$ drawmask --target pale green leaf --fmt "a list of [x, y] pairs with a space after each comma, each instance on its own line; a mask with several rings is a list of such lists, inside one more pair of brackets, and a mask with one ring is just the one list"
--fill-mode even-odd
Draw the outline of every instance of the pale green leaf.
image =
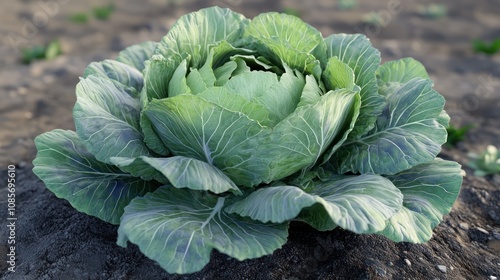
[[349, 66], [354, 71], [355, 79], [355, 84], [361, 88], [361, 107], [359, 116], [353, 130], [350, 134], [348, 139], [355, 139], [360, 137], [371, 129], [372, 129], [377, 118], [381, 113], [384, 106], [384, 98], [378, 94], [378, 88], [375, 73], [381, 62], [380, 53], [377, 49], [373, 48], [369, 40], [364, 35], [358, 34], [353, 35], [343, 34], [334, 34], [325, 39], [327, 47], [327, 54], [328, 58], [336, 56], [341, 61]]
[[248, 24], [248, 20], [242, 15], [225, 8], [215, 7], [211, 7], [184, 15], [175, 23], [167, 34], [159, 44], [163, 46], [157, 50], [157, 53], [165, 55], [164, 50], [170, 50], [179, 54], [186, 53], [191, 56], [191, 67], [198, 68], [204, 64], [209, 52], [210, 46], [215, 44], [223, 40], [232, 45], [241, 37], [244, 29]]
[[133, 88], [134, 90], [125, 88], [129, 94], [133, 97], [137, 97], [143, 86], [143, 77], [141, 72], [133, 67], [118, 61], [110, 60], [105, 60], [100, 62], [93, 62], [85, 69], [83, 77], [85, 78], [91, 75], [96, 75], [110, 80], [129, 87]]
[[230, 92], [241, 96], [250, 101], [257, 100], [261, 96], [265, 94], [268, 89], [279, 83], [278, 77], [275, 73], [262, 71], [252, 71], [250, 72], [242, 73], [238, 75], [231, 78], [223, 87], [227, 89], [229, 93]]
[[244, 56], [251, 55], [255, 54], [256, 51], [245, 48], [239, 48], [235, 47], [230, 43], [226, 41], [221, 41], [209, 46], [209, 53], [213, 51], [213, 60], [212, 65], [214, 69], [219, 67], [228, 61], [236, 57], [240, 56]]
[[169, 180], [159, 171], [143, 160], [142, 159], [143, 157], [130, 158], [122, 157], [111, 157], [110, 160], [112, 164], [120, 168], [124, 172], [129, 173], [135, 177], [139, 177], [142, 179], [147, 181], [154, 180], [159, 182], [165, 184], [169, 183]]
[[294, 112], [300, 100], [303, 89], [305, 85], [305, 80], [300, 72], [295, 72], [287, 66], [285, 65], [286, 72], [282, 74], [279, 80], [279, 83], [274, 85], [269, 89], [265, 90], [263, 94], [259, 96], [258, 101], [261, 104], [268, 110], [270, 119], [279, 122], [287, 117]]
[[232, 60], [227, 62], [223, 65], [215, 69], [214, 70], [214, 74], [216, 78], [215, 86], [222, 86], [229, 81], [233, 73], [237, 68], [237, 63]]
[[459, 193], [462, 181], [461, 168], [457, 163], [437, 158], [429, 163], [422, 164], [415, 167], [392, 176], [388, 177], [403, 194], [403, 208], [394, 216], [388, 220], [386, 228], [379, 233], [397, 242], [404, 242], [420, 243], [428, 241], [432, 236], [432, 229], [441, 222], [443, 215], [449, 213]]
[[225, 208], [226, 213], [236, 213], [242, 216], [251, 218], [265, 223], [269, 222], [280, 223], [294, 219], [299, 214], [302, 209], [313, 205], [322, 199], [306, 193], [298, 187], [292, 186], [272, 186], [270, 187], [264, 187], [253, 192], [245, 198], [234, 203]]
[[443, 127], [448, 128], [449, 126], [450, 121], [450, 117], [446, 112], [445, 110], [442, 110], [440, 114], [437, 119], [437, 120]]
[[149, 41], [147, 41], [142, 43], [128, 47], [124, 50], [120, 52], [116, 60], [124, 63], [134, 67], [138, 70], [142, 72], [145, 67], [144, 62], [150, 58], [153, 54], [155, 50], [158, 43]]
[[196, 94], [200, 93], [204, 91], [208, 88], [212, 86], [213, 86], [213, 84], [211, 85], [207, 84], [202, 75], [199, 71], [198, 69], [191, 68], [190, 71], [189, 75], [187, 77], [186, 81], [191, 93]]
[[421, 63], [416, 60], [412, 58], [406, 58], [397, 60], [386, 62], [379, 67], [376, 72], [376, 75], [380, 83], [388, 83], [392, 82], [403, 83], [409, 82], [411, 79], [416, 78], [428, 79], [429, 77], [425, 68]]
[[327, 89], [332, 90], [343, 88], [353, 90], [355, 85], [355, 76], [353, 70], [345, 63], [341, 61], [335, 56], [329, 58], [324, 72], [323, 73], [322, 77]]
[[145, 115], [151, 122], [156, 133], [173, 154], [193, 158], [207, 162], [219, 168], [234, 181], [237, 185], [252, 186], [263, 181], [263, 174], [268, 168], [262, 164], [262, 159], [255, 157], [255, 149], [263, 136], [268, 134], [267, 130], [257, 122], [238, 112], [233, 112], [213, 103], [207, 101], [196, 95], [180, 95], [172, 98], [152, 101], [145, 110]]
[[77, 100], [73, 112], [76, 129], [80, 138], [87, 149], [94, 154], [97, 159], [103, 162], [110, 163], [109, 157], [136, 157], [142, 155], [149, 155], [150, 153], [143, 141], [142, 133], [139, 126], [140, 108], [139, 100], [136, 99], [127, 94], [124, 86], [98, 76], [92, 75], [80, 81], [76, 88]]
[[315, 78], [311, 75], [307, 75], [305, 78], [306, 82], [300, 98], [300, 101], [297, 107], [314, 104], [317, 103], [323, 93], [318, 83]]
[[250, 39], [251, 45], [263, 55], [271, 61], [273, 65], [281, 65], [283, 62], [293, 69], [297, 69], [302, 72], [315, 75], [318, 79], [321, 71], [321, 64], [326, 64], [326, 46], [320, 32], [297, 17], [273, 12], [261, 14], [255, 17], [251, 22], [246, 30], [245, 36]]
[[192, 94], [191, 90], [187, 84], [186, 73], [187, 75], [187, 61], [186, 59], [181, 62], [181, 63], [174, 72], [170, 81], [168, 85], [168, 95], [169, 97], [173, 97], [182, 94]]
[[237, 58], [231, 59], [233, 60], [237, 63], [237, 67], [236, 68], [232, 74], [233, 77], [243, 73], [247, 73], [251, 71], [250, 67], [247, 65], [244, 59], [236, 57]]
[[388, 101], [383, 113], [378, 119], [375, 128], [367, 134], [356, 140], [347, 141], [330, 160], [339, 173], [351, 172], [356, 173], [370, 173], [392, 175], [420, 164], [433, 160], [440, 151], [442, 144], [446, 142], [447, 131], [438, 121], [439, 116], [444, 106], [444, 98], [432, 89], [432, 81], [422, 79], [413, 79], [396, 90]]
[[208, 101], [216, 104], [229, 111], [235, 112], [239, 112], [245, 115], [249, 118], [253, 120], [257, 121], [263, 126], [270, 126], [270, 121], [268, 112], [264, 106], [258, 103], [249, 101], [241, 96], [236, 94], [232, 94], [228, 92], [226, 88], [220, 87], [212, 87], [197, 95]]
[[154, 184], [121, 172], [117, 167], [100, 162], [89, 152], [85, 148], [74, 131], [55, 130], [38, 136], [34, 141], [38, 151], [37, 157], [33, 162], [34, 166], [33, 171], [57, 197], [68, 200], [73, 207], [80, 211], [114, 224], [119, 224], [125, 207], [134, 198], [156, 189]]
[[385, 227], [386, 220], [394, 215], [401, 207], [403, 198], [400, 192], [389, 180], [377, 175], [361, 175], [359, 176], [334, 176], [323, 182], [316, 183], [314, 187], [307, 193], [295, 186], [275, 186], [258, 189], [242, 200], [236, 202], [225, 209], [228, 213], [234, 213], [264, 222], [280, 223], [296, 218], [301, 211], [316, 204], [320, 204], [321, 207], [314, 207], [317, 213], [315, 217], [310, 215], [299, 215], [299, 219], [319, 228], [323, 229], [326, 220], [330, 220], [331, 225], [337, 225], [345, 229], [358, 233], [373, 233], [379, 231]]
[[[240, 59], [244, 61], [246, 65], [254, 71], [265, 71], [274, 73], [278, 75], [280, 75], [284, 73], [284, 68], [283, 70], [279, 67], [276, 65], [272, 64], [269, 60], [262, 56], [257, 57], [253, 55], [236, 55], [230, 58], [233, 60]], [[248, 73], [251, 70], [249, 69]]]
[[152, 56], [150, 60], [146, 61], [144, 73], [144, 86], [141, 94], [147, 103], [153, 99], [160, 99], [168, 97], [169, 82], [170, 82], [174, 73], [182, 61], [186, 59], [187, 55], [181, 55], [173, 54], [166, 57], [157, 54]]
[[288, 224], [265, 224], [225, 213], [222, 209], [225, 205], [225, 198], [205, 194], [201, 192], [173, 188], [169, 186], [164, 186], [142, 198], [135, 199], [126, 209], [120, 224], [117, 243], [121, 246], [126, 246], [128, 241], [138, 245], [141, 251], [149, 258], [155, 261], [169, 273], [192, 273], [200, 270], [209, 262], [211, 251], [215, 249], [231, 257], [241, 260], [256, 258], [270, 254], [285, 243], [288, 233]]
[[[337, 175], [318, 183], [310, 193], [322, 198], [324, 202], [321, 202], [323, 209], [316, 207], [314, 215], [307, 211], [298, 218], [321, 230], [325, 230], [325, 225], [338, 225], [344, 229], [352, 231], [356, 233], [374, 233], [379, 231], [384, 228], [387, 220], [394, 215], [401, 209], [403, 197], [400, 191], [389, 180], [378, 175], [369, 174], [355, 176]], [[324, 223], [328, 218], [332, 219], [330, 223]]]
[[285, 119], [274, 127], [273, 131], [268, 141], [261, 145], [259, 151], [260, 157], [271, 159], [271, 165], [267, 182], [278, 180], [299, 171], [300, 169], [312, 167], [323, 153], [333, 144], [343, 136], [349, 124], [352, 120], [351, 116], [355, 116], [355, 112], [359, 109], [359, 94], [345, 89], [332, 91], [323, 96], [314, 104], [300, 107]]
[[388, 99], [391, 98], [391, 94], [396, 90], [403, 84], [409, 81], [414, 78], [430, 79], [424, 67], [421, 63], [417, 61], [412, 58], [405, 58], [401, 59], [387, 62], [381, 65], [377, 70], [376, 74], [379, 87], [379, 93], [383, 95]]
[[[188, 188], [194, 190], [210, 191], [217, 194], [229, 191], [234, 193], [241, 194], [241, 192], [235, 184], [221, 171], [215, 167], [203, 161], [180, 156], [175, 156], [166, 158], [138, 157], [132, 161], [121, 158], [113, 158], [113, 162], [121, 168], [130, 172], [135, 175], [134, 171], [152, 173], [152, 169], [158, 172], [168, 179], [168, 182], [177, 188]], [[143, 165], [148, 164], [150, 169]]]
[[223, 193], [229, 191], [237, 194], [241, 194], [241, 192], [238, 188], [222, 171], [210, 164], [196, 159], [179, 156], [173, 156], [175, 157], [163, 158], [140, 157], [146, 162], [159, 171], [166, 177], [175, 188], [188, 188], [194, 190], [210, 191], [217, 194]]

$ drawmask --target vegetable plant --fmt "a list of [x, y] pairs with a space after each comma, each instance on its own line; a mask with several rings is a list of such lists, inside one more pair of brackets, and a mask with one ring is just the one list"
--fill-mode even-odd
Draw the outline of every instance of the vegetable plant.
[[95, 18], [103, 21], [108, 19], [111, 15], [114, 10], [114, 5], [112, 4], [110, 4], [106, 6], [102, 6], [94, 7], [93, 9], [93, 13]]
[[469, 161], [468, 166], [474, 169], [474, 176], [483, 176], [496, 174], [500, 174], [500, 152], [494, 145], [489, 145], [481, 154], [469, 153], [470, 163]]
[[443, 4], [432, 3], [428, 5], [422, 5], [418, 7], [418, 13], [423, 17], [431, 19], [437, 19], [442, 18], [446, 16], [448, 11], [447, 6]]
[[75, 23], [80, 24], [84, 24], [88, 22], [89, 18], [87, 14], [83, 13], [75, 13], [71, 15], [70, 14], [69, 20]]
[[351, 10], [355, 8], [358, 5], [357, 0], [339, 0], [338, 6], [340, 10]]
[[487, 55], [493, 55], [500, 51], [500, 38], [496, 38], [490, 42], [484, 41], [480, 39], [473, 40], [472, 43], [473, 50], [477, 53], [483, 53]]
[[382, 26], [384, 22], [383, 18], [381, 17], [380, 13], [371, 11], [373, 12], [364, 14], [362, 18], [362, 22], [365, 24], [373, 26]]
[[238, 260], [261, 257], [278, 249], [286, 242], [290, 221], [302, 221], [323, 232], [338, 227], [360, 234], [379, 234], [397, 242], [421, 243], [431, 239], [433, 229], [450, 210], [459, 192], [462, 179], [459, 164], [436, 158], [446, 140], [449, 117], [443, 110], [445, 99], [432, 88], [433, 84], [422, 65], [411, 57], [381, 64], [380, 53], [364, 35], [336, 34], [323, 38], [321, 33], [295, 16], [276, 13], [263, 13], [251, 20], [231, 10], [214, 7], [183, 15], [160, 42], [145, 42], [122, 50], [116, 59], [90, 63], [76, 87], [77, 100], [73, 110], [76, 131], [56, 130], [42, 134], [35, 139], [38, 153], [34, 163], [34, 171], [57, 197], [67, 199], [77, 210], [118, 225], [118, 244], [125, 247], [129, 241], [138, 245], [143, 253], [170, 273], [191, 273], [202, 269], [208, 262], [213, 248]]
[[22, 63], [26, 64], [30, 64], [32, 62], [36, 60], [41, 60], [45, 59], [48, 60], [53, 59], [63, 53], [61, 47], [59, 40], [53, 40], [45, 46], [37, 45], [30, 48], [26, 48], [22, 49], [22, 54], [21, 59]]
[[448, 133], [447, 142], [443, 145], [447, 147], [452, 147], [456, 146], [458, 142], [464, 141], [466, 134], [475, 126], [471, 125], [467, 125], [460, 127], [456, 127], [450, 124], [447, 128], [447, 135]]

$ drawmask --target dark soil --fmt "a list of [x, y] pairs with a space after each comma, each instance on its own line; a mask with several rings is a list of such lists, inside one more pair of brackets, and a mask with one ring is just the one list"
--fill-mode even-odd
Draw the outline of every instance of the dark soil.
[[[441, 157], [457, 161], [465, 166], [468, 152], [479, 152], [490, 144], [500, 147], [500, 55], [489, 57], [473, 53], [469, 44], [474, 37], [490, 40], [500, 36], [500, 6], [487, 0], [467, 1], [439, 1], [448, 5], [448, 17], [431, 21], [419, 15], [416, 1], [400, 0], [400, 12], [392, 13], [385, 26], [374, 28], [362, 24], [363, 14], [372, 11], [389, 11], [389, 0], [361, 1], [356, 10], [340, 12], [335, 1], [324, 0], [310, 1], [200, 1], [146, 1], [116, 0], [116, 10], [106, 22], [92, 19], [87, 24], [79, 25], [68, 21], [68, 16], [76, 12], [90, 12], [93, 6], [102, 5], [99, 1], [60, 1], [59, 9], [23, 46], [46, 43], [59, 37], [65, 54], [51, 61], [38, 61], [29, 65], [21, 65], [9, 38], [23, 32], [23, 17], [30, 19], [41, 10], [37, 1], [14, 1], [2, 5], [0, 48], [0, 177], [1, 187], [7, 180], [7, 165], [16, 165], [17, 190], [16, 195], [17, 216], [16, 229], [17, 253], [16, 273], [6, 272], [7, 234], [5, 223], [1, 222], [0, 249], [0, 279], [493, 279], [500, 276], [500, 176], [475, 177], [471, 169], [464, 167], [466, 174], [461, 193], [451, 212], [435, 230], [434, 238], [424, 244], [395, 243], [376, 235], [358, 235], [338, 229], [330, 232], [318, 232], [301, 223], [293, 223], [289, 233], [289, 242], [271, 256], [240, 262], [214, 251], [211, 262], [201, 272], [183, 276], [166, 274], [157, 264], [143, 256], [135, 245], [123, 248], [116, 245], [117, 227], [76, 211], [65, 201], [56, 198], [31, 171], [36, 152], [32, 139], [39, 134], [56, 128], [74, 129], [71, 113], [75, 100], [74, 87], [88, 62], [115, 57], [118, 51], [129, 45], [147, 40], [159, 40], [178, 17], [184, 13], [215, 4], [232, 8], [250, 18], [263, 11], [283, 11], [286, 6], [295, 9], [305, 21], [320, 29], [325, 36], [334, 32], [365, 33], [382, 53], [383, 61], [410, 56], [415, 57], [425, 65], [436, 84], [435, 88], [447, 98], [446, 108], [455, 126], [471, 124], [475, 127], [457, 147], [443, 150]], [[0, 220], [6, 221], [7, 212], [6, 189], [0, 188]]]

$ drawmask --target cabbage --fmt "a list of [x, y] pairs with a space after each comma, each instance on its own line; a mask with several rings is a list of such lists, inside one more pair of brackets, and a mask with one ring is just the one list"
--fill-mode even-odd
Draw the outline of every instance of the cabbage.
[[296, 17], [277, 13], [263, 13], [251, 20], [228, 9], [212, 7], [182, 16], [159, 43], [149, 42], [129, 47], [120, 53], [116, 59], [90, 63], [76, 88], [77, 99], [73, 112], [76, 131], [55, 130], [38, 136], [35, 141], [38, 153], [34, 163], [34, 172], [56, 196], [67, 200], [78, 210], [118, 226], [118, 244], [125, 247], [128, 241], [138, 245], [144, 254], [157, 262], [169, 273], [190, 273], [201, 270], [209, 261], [213, 248], [238, 260], [262, 257], [278, 249], [286, 242], [290, 221], [302, 221], [321, 231], [338, 227], [360, 234], [381, 234], [392, 240], [419, 243], [430, 240], [433, 229], [450, 210], [459, 192], [462, 180], [460, 164], [436, 158], [447, 137], [448, 116], [443, 110], [445, 99], [432, 88], [433, 84], [422, 65], [409, 57], [380, 65], [380, 54], [363, 35], [334, 34], [324, 39], [317, 30]]

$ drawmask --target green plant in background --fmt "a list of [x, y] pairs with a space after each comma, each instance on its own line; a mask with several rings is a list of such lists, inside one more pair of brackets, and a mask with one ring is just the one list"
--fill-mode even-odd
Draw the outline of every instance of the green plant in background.
[[[101, 6], [95, 7], [92, 10], [92, 14], [96, 19], [101, 20], [106, 20], [110, 17], [114, 10], [114, 4], [110, 4], [105, 6]], [[75, 13], [75, 14], [70, 15], [69, 20], [75, 23], [83, 24], [88, 22], [89, 18], [89, 16], [85, 13]]]
[[383, 20], [379, 13], [377, 12], [373, 12], [373, 11], [369, 13], [363, 15], [362, 20], [363, 23], [368, 25], [377, 26], [381, 26], [383, 21]]
[[321, 33], [295, 16], [266, 12], [250, 20], [232, 10], [213, 7], [182, 16], [159, 43], [147, 42], [124, 49], [116, 59], [90, 63], [76, 88], [77, 100], [73, 110], [76, 131], [56, 130], [42, 134], [35, 139], [38, 151], [33, 170], [58, 197], [66, 199], [78, 210], [119, 226], [118, 244], [125, 247], [129, 241], [138, 245], [141, 251], [171, 273], [190, 273], [201, 270], [209, 261], [213, 248], [238, 260], [262, 257], [285, 245], [290, 221], [302, 221], [321, 231], [331, 230], [338, 227], [360, 234], [381, 234], [392, 240], [419, 243], [430, 239], [434, 228], [450, 210], [459, 192], [462, 179], [460, 164], [436, 158], [446, 140], [449, 117], [443, 110], [445, 99], [435, 91], [424, 67], [414, 59], [408, 58], [381, 64], [380, 53], [364, 35], [336, 34], [323, 38]]
[[111, 15], [114, 10], [114, 5], [112, 4], [110, 4], [106, 6], [93, 7], [93, 13], [94, 17], [100, 20], [107, 20]]
[[26, 48], [22, 49], [21, 55], [21, 59], [22, 63], [29, 64], [34, 60], [45, 59], [49, 60], [59, 56], [62, 52], [61, 46], [59, 40], [55, 40], [50, 42], [47, 46], [43, 46], [37, 45], [30, 48]]
[[470, 162], [469, 160], [468, 166], [474, 169], [474, 176], [483, 176], [495, 174], [500, 174], [500, 152], [495, 146], [489, 145], [480, 155], [473, 153], [469, 153]]
[[451, 147], [456, 146], [457, 143], [462, 141], [465, 139], [465, 135], [475, 126], [471, 125], [467, 125], [462, 127], [457, 127], [450, 125], [447, 129], [448, 136], [447, 141], [445, 144], [446, 146]]
[[500, 51], [500, 38], [498, 38], [490, 42], [487, 42], [479, 39], [473, 40], [472, 44], [473, 50], [477, 53], [483, 53], [489, 55], [493, 55]]
[[75, 13], [71, 15], [70, 14], [69, 19], [70, 21], [76, 23], [80, 24], [84, 24], [88, 22], [88, 15], [84, 13]]
[[300, 18], [301, 16], [301, 14], [299, 10], [293, 8], [287, 7], [283, 9], [283, 12], [286, 14], [298, 17]]
[[338, 6], [340, 10], [351, 10], [355, 8], [358, 4], [358, 1], [356, 0], [339, 0]]
[[21, 51], [21, 59], [22, 63], [27, 64], [28, 64], [37, 59], [42, 59], [45, 57], [45, 53], [46, 47], [40, 45], [36, 45], [30, 48], [23, 48]]
[[421, 6], [419, 6], [417, 10], [419, 15], [426, 18], [433, 19], [437, 19], [445, 17], [447, 14], [448, 10], [446, 5], [442, 4], [430, 3], [432, 4]]

